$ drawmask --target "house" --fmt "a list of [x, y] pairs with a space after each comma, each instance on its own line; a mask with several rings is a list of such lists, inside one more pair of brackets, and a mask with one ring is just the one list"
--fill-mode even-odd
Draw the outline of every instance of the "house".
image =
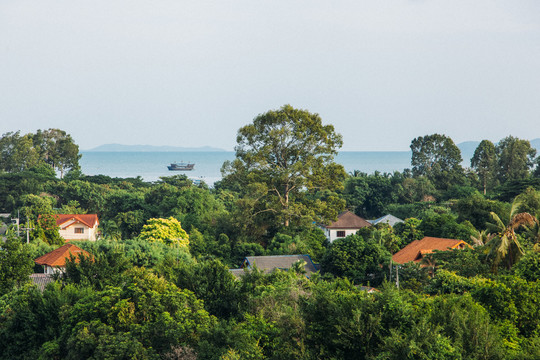
[[403, 223], [404, 221], [390, 214], [386, 215], [374, 220], [366, 220], [369, 222], [373, 225], [376, 225], [380, 223], [385, 223], [393, 227], [395, 225], [398, 223]]
[[409, 262], [419, 262], [423, 259], [424, 255], [429, 254], [436, 250], [443, 251], [454, 249], [463, 249], [467, 247], [471, 248], [471, 246], [462, 240], [431, 237], [425, 237], [420, 240], [415, 240], [393, 255], [392, 258], [393, 262], [401, 264]]
[[356, 234], [357, 231], [362, 228], [371, 226], [371, 224], [366, 220], [360, 217], [349, 211], [344, 211], [338, 215], [338, 219], [334, 222], [327, 226], [323, 226], [322, 228], [328, 240], [332, 242], [337, 239], [345, 237], [349, 235]]
[[73, 244], [68, 243], [34, 260], [36, 264], [44, 266], [44, 274], [52, 274], [64, 271], [66, 262], [72, 255], [77, 259], [74, 261], [78, 261], [79, 254], [90, 257], [91, 255], [86, 251], [81, 249]]
[[231, 273], [237, 277], [243, 275], [245, 269], [252, 269], [255, 267], [265, 273], [269, 273], [277, 269], [284, 270], [289, 270], [296, 262], [303, 261], [304, 265], [304, 269], [308, 278], [311, 274], [319, 270], [319, 266], [312, 261], [310, 255], [275, 255], [273, 256], [251, 256], [245, 257], [242, 268], [240, 269], [230, 269]]
[[97, 235], [97, 229], [99, 225], [99, 221], [96, 214], [59, 214], [55, 215], [56, 220], [56, 224], [59, 228], [59, 233], [66, 241], [73, 240], [85, 240], [96, 241]]
[[358, 289], [365, 292], [370, 294], [378, 292], [380, 292], [381, 291], [373, 287], [367, 286], [357, 286]]

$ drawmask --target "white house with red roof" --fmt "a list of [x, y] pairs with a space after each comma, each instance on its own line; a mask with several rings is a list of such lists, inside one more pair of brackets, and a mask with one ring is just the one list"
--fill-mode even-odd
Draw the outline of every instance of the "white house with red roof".
[[99, 225], [99, 221], [96, 214], [55, 214], [56, 224], [59, 228], [59, 233], [66, 241], [73, 240], [86, 240], [95, 241], [97, 238], [97, 229]]
[[356, 234], [357, 231], [362, 228], [371, 226], [371, 224], [366, 220], [360, 217], [349, 211], [344, 211], [338, 215], [338, 219], [334, 222], [329, 225], [322, 227], [328, 240], [331, 242], [339, 238], [342, 238], [351, 235]]

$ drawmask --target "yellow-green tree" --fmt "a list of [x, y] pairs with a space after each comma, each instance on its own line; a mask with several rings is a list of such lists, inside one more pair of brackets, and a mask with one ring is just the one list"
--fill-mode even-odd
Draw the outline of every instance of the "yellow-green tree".
[[149, 219], [143, 227], [139, 236], [139, 239], [151, 242], [162, 242], [170, 245], [174, 245], [182, 247], [188, 247], [189, 243], [189, 237], [186, 231], [181, 226], [181, 222], [172, 217], [166, 219], [162, 218], [155, 218]]

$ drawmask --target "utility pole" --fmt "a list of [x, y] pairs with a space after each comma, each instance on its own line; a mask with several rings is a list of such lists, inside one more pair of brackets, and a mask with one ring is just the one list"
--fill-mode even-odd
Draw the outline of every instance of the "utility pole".
[[396, 264], [396, 286], [399, 291], [399, 266], [400, 265]]
[[25, 228], [21, 228], [26, 231], [26, 236], [27, 240], [26, 243], [29, 244], [29, 232], [30, 230], [34, 230], [34, 228], [30, 228], [28, 221], [27, 224]]

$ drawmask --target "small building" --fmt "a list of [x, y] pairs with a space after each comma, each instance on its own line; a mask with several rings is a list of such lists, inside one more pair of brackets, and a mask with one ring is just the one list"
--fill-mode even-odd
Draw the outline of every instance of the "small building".
[[73, 240], [85, 240], [96, 241], [97, 235], [97, 229], [99, 225], [99, 221], [96, 214], [56, 214], [56, 224], [59, 228], [59, 233], [66, 241]]
[[245, 269], [249, 270], [255, 267], [265, 273], [269, 273], [277, 269], [284, 270], [288, 270], [296, 263], [300, 261], [304, 262], [304, 268], [307, 277], [310, 277], [312, 273], [317, 272], [319, 268], [318, 264], [314, 264], [310, 256], [308, 255], [274, 255], [272, 256], [249, 256], [245, 258], [241, 269], [230, 269], [231, 273], [237, 277], [243, 275]]
[[399, 223], [403, 223], [404, 221], [390, 214], [386, 215], [374, 220], [366, 220], [369, 222], [373, 225], [376, 225], [381, 223], [385, 223], [391, 226], [392, 227], [397, 224]]
[[371, 224], [366, 220], [360, 217], [349, 211], [344, 211], [338, 215], [338, 219], [334, 222], [327, 226], [321, 226], [328, 240], [331, 242], [339, 238], [342, 238], [356, 233], [359, 229], [371, 226]]
[[80, 254], [90, 257], [91, 255], [86, 251], [81, 249], [73, 244], [68, 243], [34, 260], [35, 263], [44, 267], [44, 274], [53, 274], [64, 271], [66, 262], [71, 256], [75, 257], [77, 263], [79, 260], [78, 258]]
[[441, 251], [445, 251], [455, 249], [463, 249], [467, 247], [471, 248], [471, 246], [462, 240], [431, 237], [425, 237], [420, 240], [415, 240], [393, 255], [392, 259], [394, 263], [404, 264], [408, 262], [420, 262], [426, 254], [432, 253], [436, 250]]
[[380, 292], [381, 291], [373, 287], [365, 286], [357, 286], [358, 289], [365, 292], [370, 294], [378, 292]]

